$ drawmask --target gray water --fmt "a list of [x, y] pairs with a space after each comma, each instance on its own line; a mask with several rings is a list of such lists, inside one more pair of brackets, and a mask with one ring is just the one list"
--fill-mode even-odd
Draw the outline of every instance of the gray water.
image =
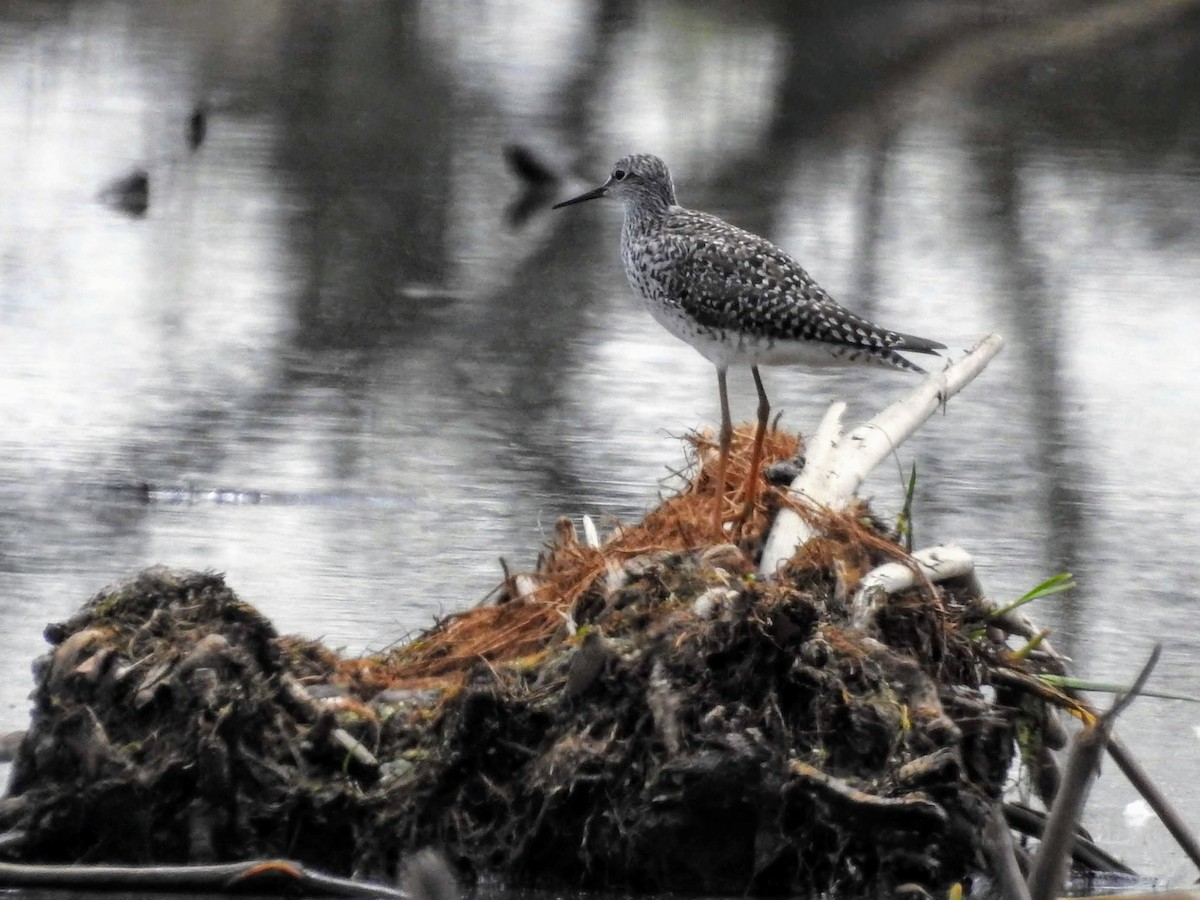
[[[35, 2], [0, 3], [0, 732], [25, 724], [30, 661], [43, 650], [40, 631], [106, 584], [153, 563], [216, 570], [280, 626], [356, 652], [384, 647], [443, 614], [479, 602], [500, 579], [499, 558], [528, 567], [558, 515], [632, 519], [651, 506], [684, 456], [679, 436], [719, 420], [712, 366], [659, 328], [632, 299], [617, 257], [620, 210], [600, 202], [511, 222], [522, 186], [505, 165], [502, 147], [521, 142], [572, 174], [556, 200], [600, 181], [619, 154], [655, 151], [671, 164], [681, 200], [764, 234], [795, 253], [833, 295], [885, 325], [965, 347], [992, 330], [1007, 336], [1007, 350], [867, 484], [885, 516], [900, 508], [900, 466], [918, 465], [917, 544], [957, 541], [974, 554], [989, 593], [1009, 600], [1058, 571], [1074, 572], [1080, 587], [1032, 610], [1085, 676], [1127, 681], [1156, 640], [1166, 646], [1156, 686], [1200, 696], [1194, 611], [1200, 494], [1193, 447], [1200, 423], [1200, 16], [1173, 14], [1102, 43], [1028, 52], [1074, 4], [859, 2], [845, 4], [566, 2]], [[1124, 718], [1125, 739], [1200, 830], [1200, 716], [1193, 704], [1145, 699]], [[771, 370], [766, 386], [787, 427], [811, 431], [831, 399], [848, 400], [850, 422], [863, 420], [914, 385], [898, 373]], [[1132, 789], [1106, 769], [1087, 815], [1096, 838], [1139, 869], [1180, 882], [1195, 877], [1158, 824], [1137, 821]], [[149, 209], [131, 216], [97, 199], [105, 184], [142, 166], [151, 176]], [[193, 153], [183, 140], [186, 118], [198, 103], [208, 107], [208, 139]], [[745, 371], [731, 374], [735, 415], [752, 417], [755, 391]]]

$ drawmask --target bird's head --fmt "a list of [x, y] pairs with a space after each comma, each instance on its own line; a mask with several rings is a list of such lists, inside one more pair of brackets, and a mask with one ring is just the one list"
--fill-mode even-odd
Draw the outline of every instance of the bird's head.
[[556, 204], [555, 208], [609, 196], [624, 203], [627, 208], [658, 207], [665, 208], [675, 204], [674, 189], [670, 174], [664, 162], [657, 156], [646, 154], [636, 154], [623, 157], [613, 165], [608, 180], [600, 186], [577, 197]]

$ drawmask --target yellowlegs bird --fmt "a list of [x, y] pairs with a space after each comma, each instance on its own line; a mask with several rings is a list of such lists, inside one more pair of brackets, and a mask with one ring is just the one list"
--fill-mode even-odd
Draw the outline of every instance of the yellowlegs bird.
[[628, 281], [654, 318], [672, 334], [690, 344], [716, 366], [722, 416], [714, 525], [722, 531], [726, 468], [732, 433], [726, 377], [730, 365], [749, 365], [758, 394], [758, 417], [747, 491], [746, 513], [753, 503], [770, 409], [758, 365], [873, 365], [919, 373], [925, 371], [896, 351], [932, 354], [946, 347], [938, 342], [884, 329], [849, 311], [833, 300], [789, 254], [765, 239], [734, 226], [713, 215], [677, 206], [671, 175], [661, 158], [640, 153], [619, 159], [604, 185], [558, 204], [556, 208], [608, 196], [622, 201], [624, 210], [621, 250]]

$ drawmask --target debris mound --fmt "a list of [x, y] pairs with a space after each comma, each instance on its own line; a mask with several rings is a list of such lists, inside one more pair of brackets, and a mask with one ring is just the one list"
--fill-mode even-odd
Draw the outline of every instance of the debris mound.
[[[1023, 750], [1036, 744], [1041, 702], [992, 676], [999, 668], [1019, 674], [1032, 663], [1012, 658], [973, 579], [918, 585], [881, 605], [867, 627], [851, 620], [855, 589], [870, 569], [912, 559], [866, 507], [821, 517], [822, 536], [807, 543], [773, 580], [756, 577], [754, 560], [774, 512], [791, 502], [781, 490], [765, 487], [733, 529], [714, 540], [709, 523], [717, 492], [712, 441], [697, 436], [692, 479], [641, 522], [599, 539], [564, 519], [534, 572], [508, 576], [495, 602], [450, 616], [402, 647], [378, 656], [345, 660], [315, 642], [278, 636], [262, 615], [238, 600], [219, 575], [150, 570], [91, 599], [72, 620], [46, 628], [52, 652], [37, 665], [34, 720], [17, 753], [8, 797], [0, 802], [0, 854], [45, 862], [200, 862], [282, 854], [328, 871], [394, 880], [403, 851], [437, 845], [467, 874], [492, 874], [511, 884], [732, 893], [877, 892], [912, 882], [934, 890], [985, 868], [979, 848], [987, 812], [1001, 795], [1021, 727]], [[750, 453], [750, 431], [739, 429], [722, 496], [740, 518]], [[772, 430], [765, 449], [768, 464], [801, 466], [798, 438]]]

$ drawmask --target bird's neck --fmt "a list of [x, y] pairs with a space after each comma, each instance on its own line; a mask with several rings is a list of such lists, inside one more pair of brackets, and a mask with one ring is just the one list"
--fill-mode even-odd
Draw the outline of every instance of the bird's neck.
[[630, 203], [625, 205], [624, 216], [624, 233], [630, 237], [647, 235], [655, 232], [661, 228], [670, 210], [670, 204], [657, 198], [643, 198], [636, 204]]

